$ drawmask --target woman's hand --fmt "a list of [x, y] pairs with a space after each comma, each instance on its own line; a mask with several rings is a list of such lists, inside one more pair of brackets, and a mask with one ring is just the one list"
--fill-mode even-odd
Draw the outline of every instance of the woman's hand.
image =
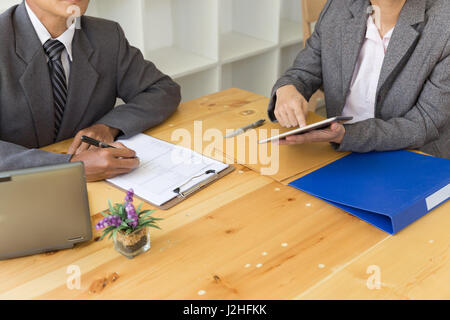
[[333, 123], [329, 128], [321, 130], [315, 130], [304, 134], [296, 135], [289, 136], [284, 139], [279, 140], [279, 145], [289, 145], [309, 143], [316, 142], [333, 142], [339, 144], [341, 143], [344, 137], [345, 133], [345, 128], [342, 124], [338, 123]]
[[306, 126], [306, 117], [308, 110], [308, 103], [305, 98], [301, 95], [293, 85], [287, 85], [278, 89], [276, 93], [277, 97], [275, 109], [274, 114], [280, 125], [287, 128], [300, 126], [301, 127]]

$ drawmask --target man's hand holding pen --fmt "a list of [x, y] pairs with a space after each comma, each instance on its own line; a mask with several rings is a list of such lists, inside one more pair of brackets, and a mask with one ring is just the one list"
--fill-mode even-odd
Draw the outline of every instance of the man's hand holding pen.
[[76, 137], [77, 141], [75, 141], [69, 149], [69, 154], [73, 154], [71, 161], [72, 162], [82, 161], [84, 163], [86, 178], [88, 182], [98, 181], [115, 177], [115, 176], [128, 173], [139, 166], [139, 160], [136, 156], [135, 151], [131, 150], [121, 143], [117, 142], [98, 140], [97, 139], [86, 135], [89, 133], [80, 131], [81, 133]]
[[100, 141], [108, 144], [114, 142], [116, 138], [119, 133], [119, 130], [115, 128], [112, 128], [103, 124], [97, 124], [87, 128], [79, 131], [74, 138], [73, 142], [69, 148], [68, 153], [76, 155], [89, 149], [93, 149], [96, 147], [90, 144], [83, 143], [82, 138], [84, 136], [90, 137], [92, 139]]

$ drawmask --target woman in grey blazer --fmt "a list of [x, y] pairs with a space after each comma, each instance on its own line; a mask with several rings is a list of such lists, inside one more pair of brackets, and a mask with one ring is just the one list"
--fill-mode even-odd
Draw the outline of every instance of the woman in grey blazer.
[[324, 141], [330, 142], [337, 150], [359, 152], [384, 151], [411, 148], [420, 150], [436, 156], [450, 158], [450, 0], [328, 0], [311, 37], [307, 42], [305, 49], [299, 53], [293, 65], [275, 84], [269, 106], [269, 116], [272, 121], [279, 121], [282, 126], [288, 127], [305, 125], [307, 102], [321, 86], [325, 93], [327, 116], [349, 115], [354, 116], [354, 122], [343, 125], [334, 124], [328, 129], [297, 136], [289, 137], [279, 144], [294, 144]]

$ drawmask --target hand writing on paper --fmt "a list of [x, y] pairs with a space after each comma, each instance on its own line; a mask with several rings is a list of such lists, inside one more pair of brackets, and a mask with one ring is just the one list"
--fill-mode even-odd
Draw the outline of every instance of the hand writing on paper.
[[81, 138], [84, 135], [102, 142], [110, 144], [114, 141], [119, 132], [119, 129], [112, 128], [102, 124], [97, 124], [82, 130], [77, 133], [71, 146], [69, 147], [68, 154], [79, 154], [89, 149], [92, 150], [97, 147], [89, 145], [85, 143], [82, 143]]
[[109, 143], [116, 148], [95, 148], [87, 150], [73, 156], [71, 162], [83, 161], [84, 162], [86, 178], [88, 182], [98, 181], [112, 178], [119, 175], [128, 173], [139, 166], [139, 160], [136, 156], [136, 152], [128, 148], [124, 145], [116, 142], [117, 143]]
[[293, 85], [288, 85], [282, 87], [278, 89], [276, 93], [277, 97], [276, 104], [274, 112], [275, 118], [279, 121], [280, 125], [287, 128], [300, 126], [301, 127], [306, 126], [306, 117], [308, 110], [308, 103], [305, 98], [301, 95]]
[[289, 145], [309, 143], [316, 142], [333, 142], [339, 144], [341, 143], [344, 137], [345, 133], [345, 128], [342, 124], [338, 123], [333, 123], [329, 128], [321, 130], [315, 130], [304, 134], [296, 135], [289, 136], [284, 139], [279, 140], [279, 145]]

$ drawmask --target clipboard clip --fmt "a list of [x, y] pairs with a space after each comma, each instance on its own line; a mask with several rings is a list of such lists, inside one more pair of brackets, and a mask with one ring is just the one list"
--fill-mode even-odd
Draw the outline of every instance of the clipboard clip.
[[[191, 194], [197, 191], [214, 180], [215, 180], [218, 175], [215, 170], [207, 170], [207, 171], [201, 174], [192, 177], [184, 183], [179, 187], [172, 191], [178, 195], [178, 197], [185, 198]], [[212, 175], [207, 179], [203, 181], [202, 181], [183, 192], [181, 192], [182, 187], [186, 185], [191, 182], [191, 181], [205, 175]]]

